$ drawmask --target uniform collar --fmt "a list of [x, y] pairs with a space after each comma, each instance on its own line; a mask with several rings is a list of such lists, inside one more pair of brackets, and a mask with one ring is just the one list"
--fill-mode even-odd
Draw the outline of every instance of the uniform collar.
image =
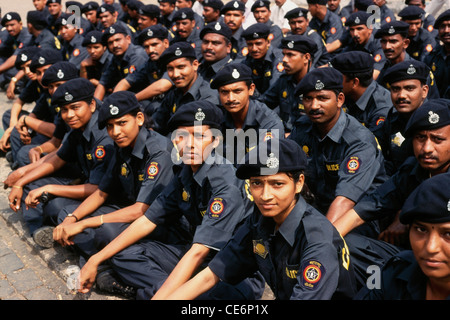
[[295, 242], [296, 236], [296, 230], [298, 227], [306, 209], [306, 203], [304, 199], [300, 196], [295, 206], [286, 218], [278, 230], [291, 247], [293, 247]]
[[98, 113], [97, 109], [96, 109], [93, 114], [86, 127], [82, 134], [85, 139], [89, 142], [91, 137], [91, 135], [95, 130], [97, 126], [98, 120]]
[[[197, 73], [197, 78], [190, 88], [189, 89], [183, 96], [189, 94], [194, 98], [196, 98], [197, 94], [198, 91], [202, 84], [204, 79], [203, 78], [200, 74]], [[182, 91], [180, 88], [176, 88], [181, 92]]]
[[139, 132], [133, 150], [131, 154], [137, 158], [142, 159], [144, 158], [145, 149], [146, 145], [146, 141], [148, 137], [148, 133], [147, 129], [143, 126], [142, 126]]
[[377, 83], [374, 79], [371, 84], [367, 87], [363, 94], [355, 103], [359, 109], [363, 111], [366, 109], [368, 102], [371, 97], [377, 86]]
[[183, 185], [189, 185], [191, 180], [193, 180], [199, 185], [197, 186], [202, 186], [204, 181], [204, 180], [208, 178], [208, 173], [211, 167], [214, 162], [214, 150], [213, 153], [208, 156], [208, 157], [200, 167], [197, 172], [194, 173], [189, 165], [182, 164], [183, 168], [180, 174], [181, 181]]
[[[426, 277], [421, 270], [412, 253], [409, 255], [402, 254], [403, 258], [408, 261], [410, 265], [403, 268], [397, 276], [397, 278], [407, 283], [406, 287], [413, 300], [422, 300], [425, 298], [427, 277]], [[416, 279], [412, 282], [411, 279]]]
[[313, 130], [313, 131], [320, 141], [324, 141], [326, 137], [330, 138], [333, 142], [339, 143], [341, 137], [346, 126], [347, 114], [341, 109], [339, 117], [337, 121], [333, 127], [322, 140], [319, 135], [317, 133], [317, 129]]

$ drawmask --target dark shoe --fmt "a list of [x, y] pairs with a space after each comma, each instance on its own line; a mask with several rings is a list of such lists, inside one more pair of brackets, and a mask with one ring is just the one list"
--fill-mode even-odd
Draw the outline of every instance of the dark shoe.
[[54, 227], [50, 226], [45, 226], [36, 230], [33, 235], [33, 239], [35, 243], [42, 247], [47, 248], [52, 248], [54, 244], [53, 235], [53, 233]]
[[135, 299], [136, 295], [136, 289], [132, 287], [123, 284], [119, 282], [112, 269], [107, 269], [107, 270], [99, 272], [96, 279], [96, 284], [98, 289], [105, 292], [113, 294], [117, 294], [129, 299]]
[[14, 162], [12, 152], [10, 151], [8, 151], [5, 156], [6, 159], [10, 164]]

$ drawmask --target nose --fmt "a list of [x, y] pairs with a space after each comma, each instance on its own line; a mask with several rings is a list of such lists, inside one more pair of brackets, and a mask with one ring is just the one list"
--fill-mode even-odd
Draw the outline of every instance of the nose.
[[425, 246], [427, 252], [430, 254], [436, 253], [440, 251], [440, 237], [437, 231], [435, 230], [431, 230]]
[[424, 142], [422, 146], [422, 149], [424, 153], [429, 154], [433, 152], [434, 150], [434, 146], [431, 140], [432, 139], [427, 138]]
[[273, 198], [272, 194], [270, 190], [270, 186], [269, 185], [265, 183], [263, 187], [263, 189], [261, 195], [261, 200], [266, 201], [267, 201]]

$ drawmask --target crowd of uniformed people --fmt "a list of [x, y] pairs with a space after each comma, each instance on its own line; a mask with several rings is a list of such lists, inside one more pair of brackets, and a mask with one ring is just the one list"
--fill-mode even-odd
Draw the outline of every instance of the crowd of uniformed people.
[[345, 6], [338, 0], [308, 0], [302, 4], [286, 0], [227, 0], [159, 0], [157, 5], [134, 0], [83, 1], [33, 0], [34, 9], [24, 17], [15, 12], [2, 12], [0, 39], [0, 85], [14, 105], [2, 115], [3, 133], [0, 146], [12, 169], [4, 183], [11, 209], [22, 215], [34, 242], [45, 249], [59, 244], [78, 254], [81, 269], [79, 292], [87, 292], [93, 287], [133, 299], [261, 299], [268, 285], [277, 299], [380, 299], [429, 300], [450, 298], [450, 7], [429, 13], [424, 0], [407, 0], [397, 11], [384, 0], [352, 0]]

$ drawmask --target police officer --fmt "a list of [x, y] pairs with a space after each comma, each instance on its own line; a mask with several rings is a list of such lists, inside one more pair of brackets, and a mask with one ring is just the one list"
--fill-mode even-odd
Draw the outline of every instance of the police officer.
[[167, 127], [167, 122], [179, 107], [189, 102], [207, 100], [217, 105], [219, 104], [217, 92], [210, 88], [209, 82], [203, 79], [198, 73], [198, 62], [196, 53], [193, 47], [188, 42], [178, 42], [169, 46], [160, 58], [161, 64], [167, 67], [167, 73], [174, 85], [167, 93], [162, 101], [161, 105], [155, 112], [152, 117], [154, 122], [154, 129], [158, 132], [166, 136], [170, 133]]
[[200, 29], [196, 27], [196, 22], [194, 18], [194, 13], [191, 8], [181, 8], [183, 9], [178, 9], [174, 15], [173, 20], [175, 23], [176, 29], [175, 38], [171, 42], [171, 44], [177, 42], [184, 41], [192, 45], [195, 50], [197, 54], [197, 59], [200, 59], [201, 55], [201, 48]]
[[143, 5], [138, 9], [138, 13], [139, 15], [137, 20], [138, 24], [137, 32], [139, 32], [139, 33], [146, 28], [160, 23], [160, 10], [158, 6], [151, 4], [147, 5]]
[[88, 53], [85, 47], [82, 45], [84, 38], [79, 32], [77, 28], [69, 22], [70, 14], [62, 13], [58, 19], [56, 20], [55, 25], [58, 29], [60, 35], [62, 39], [62, 51], [63, 59], [70, 62], [76, 66], [80, 67], [81, 62], [88, 57]]
[[160, 10], [161, 14], [161, 23], [168, 29], [174, 31], [172, 28], [174, 24], [173, 20], [173, 15], [174, 15], [176, 11], [175, 4], [176, 0], [158, 0]]
[[[332, 222], [338, 217], [354, 206], [366, 193], [372, 191], [386, 179], [381, 151], [373, 134], [353, 117], [342, 111], [345, 97], [342, 92], [343, 86], [343, 75], [334, 68], [319, 68], [311, 71], [301, 80], [297, 87], [297, 94], [303, 94], [303, 103], [307, 117], [300, 117], [295, 123], [289, 138], [297, 142], [307, 154], [308, 160], [307, 176], [306, 181], [316, 199], [315, 206]], [[376, 235], [376, 225], [371, 225], [371, 229], [358, 231], [366, 235]]]
[[57, 37], [46, 28], [48, 24], [46, 16], [43, 12], [35, 10], [37, 11], [28, 11], [27, 16], [27, 27], [29, 32], [32, 36], [30, 44], [31, 45], [39, 47], [43, 49], [47, 49], [49, 48], [54, 49], [61, 50], [61, 45]]
[[425, 16], [425, 11], [419, 7], [415, 6], [407, 6], [398, 13], [399, 17], [401, 17], [401, 20], [406, 22], [410, 25], [408, 33], [408, 37], [410, 41], [408, 48], [406, 49], [409, 55], [418, 60], [423, 61], [426, 55], [430, 53], [436, 45], [435, 37], [426, 29], [423, 28], [423, 20]]
[[340, 4], [341, 0], [328, 0], [327, 5], [328, 9], [339, 16], [343, 24], [345, 25], [346, 22], [351, 13], [346, 6], [341, 8]]
[[450, 290], [444, 279], [449, 276], [448, 261], [449, 244], [444, 235], [450, 224], [450, 212], [449, 208], [450, 194], [450, 173], [443, 173], [430, 178], [421, 183], [410, 195], [406, 200], [401, 210], [400, 221], [409, 226], [409, 241], [411, 249], [402, 251], [386, 263], [380, 274], [380, 287], [371, 289], [363, 288], [354, 299], [361, 300], [448, 300]]
[[[433, 99], [426, 102], [414, 112], [407, 124], [405, 131], [405, 137], [412, 137], [414, 156], [407, 159], [395, 174], [373, 192], [369, 194], [359, 201], [353, 209], [347, 212], [340, 218], [333, 223], [344, 237], [352, 229], [368, 221], [379, 219], [385, 220], [385, 229], [380, 237], [403, 247], [408, 246], [402, 238], [406, 229], [402, 227], [398, 219], [398, 214], [406, 199], [417, 186], [431, 176], [448, 172], [450, 167], [449, 140], [442, 137], [447, 137], [450, 129], [450, 101], [446, 99]], [[436, 139], [442, 138], [439, 143]]]
[[107, 66], [112, 56], [107, 47], [102, 41], [103, 32], [96, 30], [89, 32], [85, 34], [82, 44], [82, 46], [86, 48], [89, 56], [84, 60], [80, 64], [80, 77], [84, 78], [89, 79], [94, 86], [97, 86], [101, 77]]
[[97, 9], [97, 16], [100, 21], [101, 25], [100, 31], [105, 32], [110, 27], [114, 25], [120, 25], [126, 32], [130, 37], [133, 41], [136, 31], [133, 27], [123, 21], [118, 19], [118, 12], [116, 8], [112, 5], [104, 3]]
[[[105, 175], [108, 164], [113, 154], [113, 142], [104, 129], [99, 131], [97, 122], [98, 114], [94, 97], [94, 86], [87, 80], [82, 78], [65, 96], [65, 101], [79, 100], [69, 105], [61, 107], [61, 117], [69, 125], [71, 129], [61, 147], [52, 157], [48, 157], [34, 169], [16, 181], [9, 196], [10, 206], [16, 213], [21, 207], [22, 200], [28, 209], [23, 210], [25, 221], [37, 244], [45, 247], [53, 244], [39, 241], [45, 238], [45, 234], [52, 232], [52, 228], [47, 219], [51, 220], [55, 224], [55, 216], [63, 207], [86, 197], [96, 190], [101, 179]], [[77, 163], [82, 169], [83, 173], [86, 178], [76, 185], [68, 185], [75, 178], [65, 176], [59, 177], [51, 176], [69, 162]], [[39, 198], [45, 194], [56, 197], [43, 205]], [[72, 110], [76, 105], [77, 111]]]
[[373, 33], [373, 29], [368, 27], [367, 24], [370, 14], [360, 11], [351, 14], [346, 21], [345, 25], [349, 28], [349, 33], [352, 40], [348, 45], [344, 46], [342, 52], [355, 51], [363, 51], [370, 54], [374, 61], [374, 71], [373, 78], [376, 79], [386, 60], [380, 42], [380, 40], [375, 38]]
[[251, 10], [255, 18], [256, 22], [266, 24], [270, 29], [269, 39], [272, 47], [279, 48], [280, 44], [281, 44], [281, 40], [284, 36], [280, 26], [275, 25], [270, 19], [271, 14], [270, 5], [270, 1], [266, 0], [258, 0], [252, 5]]
[[246, 40], [248, 50], [248, 54], [243, 63], [252, 69], [252, 78], [257, 90], [257, 96], [267, 91], [271, 85], [273, 85], [283, 73], [284, 70], [277, 68], [280, 63], [281, 65], [283, 58], [282, 50], [272, 45], [270, 38], [270, 28], [265, 24], [257, 23], [245, 29], [242, 35]]
[[195, 1], [196, 0], [177, 0], [175, 3], [177, 11], [181, 9], [189, 8], [190, 9], [194, 12], [193, 16], [195, 21], [196, 28], [200, 30], [204, 25], [204, 21], [201, 15], [203, 13], [197, 11], [194, 7]]
[[59, 30], [56, 24], [57, 19], [59, 18], [62, 13], [62, 7], [61, 0], [48, 0], [46, 4], [47, 7], [49, 12], [47, 19], [48, 27], [47, 25], [48, 30], [52, 32], [54, 36], [58, 36]]
[[216, 22], [220, 21], [223, 22], [223, 17], [221, 17], [221, 10], [224, 5], [222, 1], [220, 0], [204, 0], [202, 3], [203, 6], [203, 10], [202, 14], [204, 21], [204, 26], [208, 25], [210, 23]]
[[128, 34], [126, 28], [119, 24], [115, 24], [105, 30], [102, 38], [102, 42], [107, 45], [108, 49], [113, 55], [105, 71], [102, 75], [96, 88], [95, 97], [100, 100], [102, 100], [108, 92], [108, 90], [113, 89], [121, 79], [125, 78], [126, 76], [135, 72], [138, 67], [144, 64], [148, 60], [148, 56], [145, 51], [141, 46], [134, 45], [131, 38]]
[[431, 53], [425, 57], [424, 61], [431, 69], [435, 77], [436, 84], [439, 91], [440, 96], [444, 98], [450, 98], [450, 60], [447, 58], [450, 53], [450, 8], [439, 15], [434, 25], [435, 28], [438, 32], [440, 41], [444, 44], [438, 43]]
[[429, 73], [429, 69], [424, 63], [414, 60], [409, 60], [398, 63], [387, 70], [385, 77], [390, 89], [392, 104], [395, 106], [389, 112], [381, 127], [377, 128], [374, 133], [382, 149], [384, 158], [386, 171], [389, 176], [393, 175], [408, 157], [413, 156], [412, 143], [411, 138], [405, 139], [405, 128], [408, 121], [414, 111], [418, 108], [426, 101], [429, 87], [425, 84]]
[[294, 141], [282, 139], [277, 144], [265, 143], [260, 145], [246, 155], [245, 162], [238, 167], [236, 174], [239, 179], [249, 179], [251, 192], [254, 199], [255, 208], [225, 247], [213, 258], [208, 267], [167, 298], [176, 300], [181, 299], [193, 299], [216, 284], [225, 282], [235, 284], [256, 271], [260, 271], [274, 294], [277, 300], [314, 300], [351, 299], [355, 293], [356, 288], [353, 265], [353, 259], [349, 257], [347, 244], [328, 220], [304, 200], [305, 180], [304, 172], [307, 168], [307, 160], [303, 151]]
[[[221, 105], [225, 110], [222, 131], [224, 139], [226, 158], [237, 165], [248, 151], [255, 147], [258, 142], [276, 137], [280, 138], [284, 138], [284, 128], [281, 120], [276, 113], [261, 102], [251, 99], [251, 97], [255, 90], [255, 85], [253, 82], [252, 70], [245, 65], [233, 63], [226, 66], [214, 77], [211, 83], [211, 88], [217, 89]], [[234, 156], [228, 156], [232, 150]], [[244, 139], [247, 135], [250, 139]]]
[[90, 27], [85, 31], [85, 34], [92, 31], [101, 29], [101, 24], [99, 19], [97, 15], [97, 12], [99, 5], [96, 1], [90, 1], [81, 6], [81, 13], [85, 16], [87, 21], [90, 23]]
[[[330, 65], [339, 71], [343, 74], [343, 92], [345, 96], [345, 111], [354, 117], [372, 132], [373, 132], [382, 125], [392, 107], [392, 103], [388, 90], [380, 85], [373, 79], [374, 61], [369, 53], [362, 51], [351, 51], [338, 54], [330, 61]], [[348, 21], [351, 20], [351, 15]]]
[[244, 59], [248, 53], [248, 49], [246, 47], [246, 42], [242, 35], [243, 30], [242, 24], [244, 19], [245, 5], [243, 2], [234, 0], [225, 4], [222, 9], [221, 12], [224, 18], [224, 23], [228, 25], [232, 32], [232, 36], [231, 41], [232, 44], [231, 57], [236, 61]]
[[[112, 94], [104, 101], [100, 110], [98, 123], [100, 129], [106, 128], [110, 137], [115, 143], [115, 154], [104, 177], [99, 184], [99, 188], [81, 203], [65, 207], [58, 215], [58, 224], [51, 238], [64, 245], [74, 244], [80, 247], [85, 257], [91, 255], [111, 241], [133, 221], [145, 213], [148, 208], [173, 177], [172, 167], [171, 152], [173, 146], [168, 139], [145, 127], [145, 117], [134, 94], [128, 91], [121, 91]], [[88, 243], [78, 240], [76, 236], [73, 241], [70, 239], [89, 228], [95, 228], [95, 240]], [[61, 104], [65, 104], [65, 91], [77, 80], [68, 82], [60, 87], [54, 94], [54, 100]]]
[[[237, 226], [247, 216], [246, 209], [252, 204], [246, 195], [243, 182], [235, 178], [231, 173], [235, 172], [233, 165], [214, 153], [213, 148], [219, 143], [213, 130], [218, 130], [223, 116], [221, 110], [215, 105], [206, 101], [196, 101], [182, 105], [168, 121], [169, 131], [176, 132], [173, 137], [182, 162], [173, 179], [155, 200], [145, 214], [134, 222], [119, 236], [98, 253], [90, 258], [81, 270], [80, 291], [85, 292], [89, 290], [95, 280], [98, 265], [107, 259], [111, 260], [114, 269], [126, 284], [138, 288], [138, 298], [148, 298], [154, 296], [157, 291], [161, 297], [165, 291], [169, 293], [204, 266], [215, 253], [221, 249], [231, 237]], [[257, 278], [247, 279], [239, 284], [232, 286], [222, 283], [207, 294], [206, 299], [260, 299], [265, 284]], [[149, 240], [148, 235], [152, 236], [159, 226], [182, 227], [177, 222], [181, 216], [189, 227], [187, 235], [176, 245], [172, 242]], [[135, 243], [146, 235], [147, 238]], [[203, 139], [197, 139], [200, 134]], [[170, 287], [175, 283], [175, 288]]]
[[437, 29], [433, 28], [436, 21], [436, 18], [430, 12], [426, 12], [425, 0], [405, 0], [405, 4], [408, 6], [417, 6], [425, 11], [425, 13], [423, 21], [423, 28], [430, 32], [433, 36], [434, 38], [438, 39], [438, 34]]
[[312, 17], [309, 23], [310, 28], [316, 31], [322, 37], [326, 44], [326, 48], [328, 52], [332, 54], [334, 52], [339, 48], [339, 40], [343, 33], [343, 25], [340, 19], [336, 14], [332, 12], [326, 7], [327, 3], [327, 0], [307, 0], [308, 5], [308, 9]]
[[313, 39], [317, 46], [317, 50], [314, 54], [314, 58], [312, 66], [317, 67], [325, 65], [330, 60], [330, 55], [325, 47], [325, 43], [321, 36], [314, 30], [309, 27], [308, 10], [300, 7], [291, 10], [286, 13], [285, 18], [288, 20], [291, 31], [285, 35], [295, 34], [308, 36]]
[[282, 41], [281, 46], [284, 57], [282, 63], [277, 65], [278, 70], [284, 70], [284, 74], [282, 74], [275, 84], [274, 84], [258, 99], [263, 102], [270, 108], [275, 110], [283, 122], [286, 133], [291, 132], [294, 123], [304, 112], [304, 108], [301, 100], [299, 96], [294, 93], [297, 85], [310, 70], [317, 48], [315, 42], [310, 38], [304, 35], [292, 35], [285, 37]]
[[215, 75], [226, 65], [234, 61], [233, 60], [230, 55], [231, 51], [231, 39], [232, 33], [230, 28], [225, 23], [217, 21], [218, 22], [212, 22], [203, 27], [200, 33], [202, 56], [199, 62], [200, 64], [198, 72], [205, 80], [210, 81], [214, 75]]
[[[386, 5], [386, 0], [373, 0], [373, 3], [377, 6], [380, 8], [380, 20], [381, 25], [384, 25], [386, 23], [390, 23], [396, 20], [395, 15], [391, 9]], [[370, 2], [369, 2], [371, 6], [372, 3]]]

